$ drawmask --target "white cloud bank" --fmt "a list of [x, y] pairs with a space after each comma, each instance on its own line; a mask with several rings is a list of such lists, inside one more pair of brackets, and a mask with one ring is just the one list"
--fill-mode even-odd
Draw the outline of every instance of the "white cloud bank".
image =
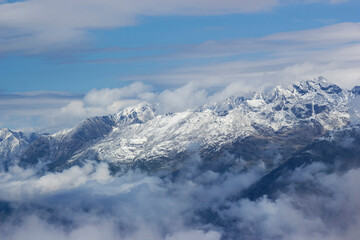
[[[3, 172], [0, 175], [0, 201], [9, 201], [26, 208], [12, 215], [6, 216], [0, 221], [0, 233], [3, 239], [10, 240], [20, 239], [28, 235], [30, 239], [119, 239], [126, 240], [149, 239], [165, 239], [169, 240], [188, 239], [219, 240], [221, 236], [220, 231], [203, 226], [190, 226], [193, 208], [200, 208], [204, 205], [215, 203], [252, 183], [259, 175], [260, 170], [256, 169], [240, 175], [231, 172], [221, 175], [211, 172], [199, 173], [196, 168], [191, 168], [191, 171], [186, 170], [179, 181], [171, 182], [170, 180], [137, 172], [130, 172], [120, 177], [110, 176], [106, 163], [99, 164], [89, 163], [82, 167], [73, 167], [58, 173], [48, 173], [43, 176], [36, 175], [34, 170], [29, 169], [25, 170], [15, 167], [7, 173]], [[27, 203], [31, 205], [30, 211], [26, 210]], [[199, 197], [204, 198], [200, 203], [196, 201]], [[216, 182], [213, 186], [205, 185]], [[0, 205], [0, 215], [2, 210]]]
[[[287, 193], [274, 200], [264, 197], [254, 201], [246, 199], [230, 200], [230, 198], [253, 183], [264, 173], [262, 168], [256, 167], [247, 172], [231, 169], [224, 173], [196, 169], [196, 164], [183, 169], [175, 179], [162, 178], [137, 172], [131, 172], [119, 177], [110, 176], [106, 164], [95, 165], [90, 163], [82, 167], [74, 167], [59, 173], [49, 173], [43, 176], [37, 176], [33, 170], [14, 169], [8, 173], [0, 173], [0, 200], [11, 201], [15, 210], [2, 217], [0, 224], [0, 234], [4, 240], [28, 239], [111, 239], [128, 240], [147, 239], [185, 240], [200, 239], [208, 240], [237, 239], [240, 235], [244, 240], [271, 239], [307, 239], [356, 240], [360, 232], [360, 195], [357, 190], [360, 177], [360, 169], [353, 169], [342, 174], [335, 173], [329, 174], [324, 171], [327, 167], [316, 164], [295, 170], [289, 177], [289, 188], [296, 184], [311, 184], [322, 191], [309, 192], [305, 195], [294, 192]], [[199, 212], [212, 208], [215, 215], [210, 215], [204, 219]]]

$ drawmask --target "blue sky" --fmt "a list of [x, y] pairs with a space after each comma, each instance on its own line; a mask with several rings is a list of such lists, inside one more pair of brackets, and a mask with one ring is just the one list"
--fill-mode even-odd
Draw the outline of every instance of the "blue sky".
[[[210, 0], [184, 1], [147, 0], [132, 2], [128, 0], [108, 0], [103, 2], [91, 0], [70, 1], [50, 0], [0, 1], [0, 87], [1, 91], [0, 108], [3, 116], [0, 120], [0, 127], [24, 128], [57, 126], [56, 120], [42, 120], [45, 113], [67, 109], [77, 99], [85, 114], [77, 116], [77, 121], [91, 115], [113, 113], [108, 108], [96, 111], [88, 109], [84, 97], [94, 91], [122, 89], [138, 83], [146, 86], [146, 92], [126, 97], [126, 102], [147, 101], [158, 101], [161, 94], [169, 92], [176, 93], [185, 89], [192, 91], [205, 91], [209, 97], [216, 89], [222, 91], [220, 95], [225, 96], [238, 93], [225, 90], [231, 86], [236, 86], [239, 91], [256, 89], [264, 85], [281, 84], [322, 75], [345, 87], [350, 87], [360, 82], [357, 68], [360, 37], [360, 1], [354, 0], [226, 0], [222, 1]], [[15, 113], [11, 110], [15, 104], [19, 110], [23, 108], [22, 98], [28, 99], [25, 116], [20, 110]], [[39, 107], [39, 100], [45, 97], [57, 103], [47, 106], [44, 102]], [[122, 96], [117, 96], [115, 101], [122, 102]], [[128, 105], [120, 104], [117, 110]], [[34, 107], [37, 111], [30, 113]]]

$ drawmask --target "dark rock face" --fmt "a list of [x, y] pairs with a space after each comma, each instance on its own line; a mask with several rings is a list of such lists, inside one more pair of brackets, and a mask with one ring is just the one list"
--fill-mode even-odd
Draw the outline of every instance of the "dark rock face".
[[329, 94], [338, 94], [342, 92], [342, 89], [338, 86], [334, 84], [333, 84], [326, 86], [322, 86], [320, 83], [320, 88], [324, 91]]
[[[335, 133], [335, 140], [330, 141], [326, 139], [316, 141], [310, 144], [301, 150], [295, 153], [286, 161], [278, 167], [263, 177], [256, 183], [236, 198], [245, 197], [254, 200], [265, 195], [271, 198], [276, 198], [277, 194], [289, 191], [288, 186], [290, 182], [288, 178], [293, 174], [296, 169], [304, 168], [313, 163], [321, 163], [326, 167], [324, 171], [327, 173], [341, 173], [351, 169], [360, 167], [360, 126], [354, 128], [342, 130]], [[306, 187], [303, 183], [301, 186], [297, 186], [291, 191], [299, 191], [303, 192], [312, 190], [310, 186]]]
[[314, 110], [315, 114], [318, 114], [324, 112], [328, 112], [329, 110], [329, 108], [325, 105], [321, 105], [321, 106], [317, 104], [314, 105]]
[[356, 86], [352, 89], [352, 93], [358, 96], [359, 94], [360, 96], [360, 86]]
[[313, 112], [312, 109], [312, 104], [307, 104], [304, 106], [295, 106], [291, 108], [292, 113], [298, 118], [303, 119], [305, 119], [311, 117]]
[[303, 106], [295, 106], [291, 108], [292, 113], [298, 118], [303, 119], [309, 118], [310, 117], [314, 114], [319, 114], [323, 112], [329, 112], [330, 108], [325, 105], [311, 104], [306, 104]]
[[26, 167], [38, 164], [40, 160], [44, 159], [49, 158], [50, 154], [50, 142], [49, 138], [43, 136], [41, 137], [40, 137], [27, 147], [22, 156], [19, 165], [23, 167]]
[[286, 105], [286, 101], [285, 100], [283, 101], [277, 105], [272, 109], [275, 111], [283, 111], [281, 110], [286, 111], [289, 109]]
[[307, 121], [291, 128], [285, 128], [275, 132], [268, 130], [259, 130], [259, 134], [236, 140], [235, 142], [226, 145], [220, 149], [215, 151], [209, 148], [203, 149], [201, 151], [201, 157], [204, 161], [204, 165], [214, 171], [220, 171], [237, 165], [237, 159], [244, 159], [249, 165], [258, 163], [260, 161], [264, 162], [269, 169], [274, 167], [286, 160], [293, 154], [312, 142], [320, 136], [322, 136], [325, 132], [321, 124], [313, 120], [311, 121]]
[[223, 111], [218, 113], [219, 116], [224, 116], [228, 115], [229, 112], [226, 110]]
[[293, 85], [293, 87], [299, 94], [304, 95], [307, 93], [308, 93], [308, 89], [298, 85]]

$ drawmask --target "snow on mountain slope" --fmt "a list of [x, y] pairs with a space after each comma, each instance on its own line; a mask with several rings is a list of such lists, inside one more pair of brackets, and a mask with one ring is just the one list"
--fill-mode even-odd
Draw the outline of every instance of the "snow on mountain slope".
[[230, 98], [221, 103], [206, 105], [195, 110], [156, 116], [156, 110], [148, 105], [144, 104], [137, 106], [133, 110], [136, 116], [143, 120], [135, 121], [128, 125], [123, 124], [124, 119], [129, 117], [118, 117], [125, 115], [133, 117], [129, 108], [116, 115], [117, 123], [111, 133], [88, 149], [73, 156], [71, 161], [95, 155], [96, 159], [111, 162], [133, 162], [137, 160], [148, 161], [161, 157], [165, 159], [190, 149], [193, 144], [197, 144], [198, 148], [212, 147], [215, 151], [224, 145], [247, 136], [259, 134], [259, 129], [270, 129], [274, 131], [294, 126], [307, 121], [318, 121], [326, 131], [348, 125], [350, 117], [347, 105], [350, 99], [354, 98], [354, 94], [335, 85], [328, 83], [323, 77], [312, 81], [303, 81], [295, 84], [289, 89], [278, 87], [267, 93], [255, 93], [251, 98]]
[[188, 111], [165, 116], [158, 116], [142, 124], [133, 124], [128, 126], [115, 128], [108, 136], [90, 149], [98, 154], [99, 159], [110, 161], [132, 161], [138, 158], [144, 160], [150, 160], [159, 156], [168, 157], [168, 155], [185, 151], [191, 143], [206, 144], [218, 144], [224, 143], [230, 139], [233, 139], [241, 135], [249, 135], [254, 129], [249, 125], [250, 119], [239, 109], [226, 116], [220, 117], [215, 113], [209, 110], [198, 112]]
[[[158, 114], [157, 106], [143, 103], [136, 106], [127, 108], [116, 114], [107, 116], [90, 118], [74, 128], [51, 135], [45, 135], [30, 143], [20, 144], [20, 140], [15, 137], [0, 138], [0, 156], [7, 160], [18, 158], [24, 166], [41, 162], [47, 164], [49, 170], [59, 170], [75, 164], [80, 164], [86, 160], [105, 161], [116, 165], [123, 164], [133, 164], [156, 161], [157, 163], [166, 165], [168, 160], [175, 161], [179, 158], [179, 154], [191, 153], [197, 150], [206, 149], [215, 152], [230, 144], [250, 136], [263, 136], [267, 134], [300, 134], [301, 130], [291, 131], [291, 129], [318, 125], [325, 131], [345, 127], [359, 118], [359, 90], [356, 86], [351, 92], [328, 82], [323, 77], [308, 81], [300, 81], [289, 88], [277, 87], [269, 91], [261, 93], [254, 93], [246, 97], [232, 97], [220, 102], [205, 105], [194, 110], [174, 113]], [[320, 133], [315, 133], [300, 144], [305, 144]], [[2, 130], [4, 135], [9, 134]], [[280, 142], [287, 141], [282, 138]]]

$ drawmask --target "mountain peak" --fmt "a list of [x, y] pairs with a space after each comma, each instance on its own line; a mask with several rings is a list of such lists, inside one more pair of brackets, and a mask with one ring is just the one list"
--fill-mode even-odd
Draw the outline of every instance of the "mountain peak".
[[145, 102], [138, 104], [134, 106], [128, 107], [124, 109], [118, 113], [114, 115], [115, 120], [118, 122], [125, 122], [130, 123], [128, 122], [135, 123], [143, 123], [155, 117], [154, 109], [153, 106]]
[[327, 83], [328, 85], [329, 81], [325, 78], [326, 77], [320, 76], [316, 78], [314, 78], [315, 83], [316, 82], [323, 83]]
[[293, 90], [297, 92], [302, 95], [304, 95], [311, 92], [317, 92], [321, 93], [322, 92], [328, 94], [339, 94], [344, 90], [337, 85], [332, 83], [331, 83], [325, 78], [321, 76], [317, 78], [315, 78], [312, 80], [303, 80], [293, 84]]

